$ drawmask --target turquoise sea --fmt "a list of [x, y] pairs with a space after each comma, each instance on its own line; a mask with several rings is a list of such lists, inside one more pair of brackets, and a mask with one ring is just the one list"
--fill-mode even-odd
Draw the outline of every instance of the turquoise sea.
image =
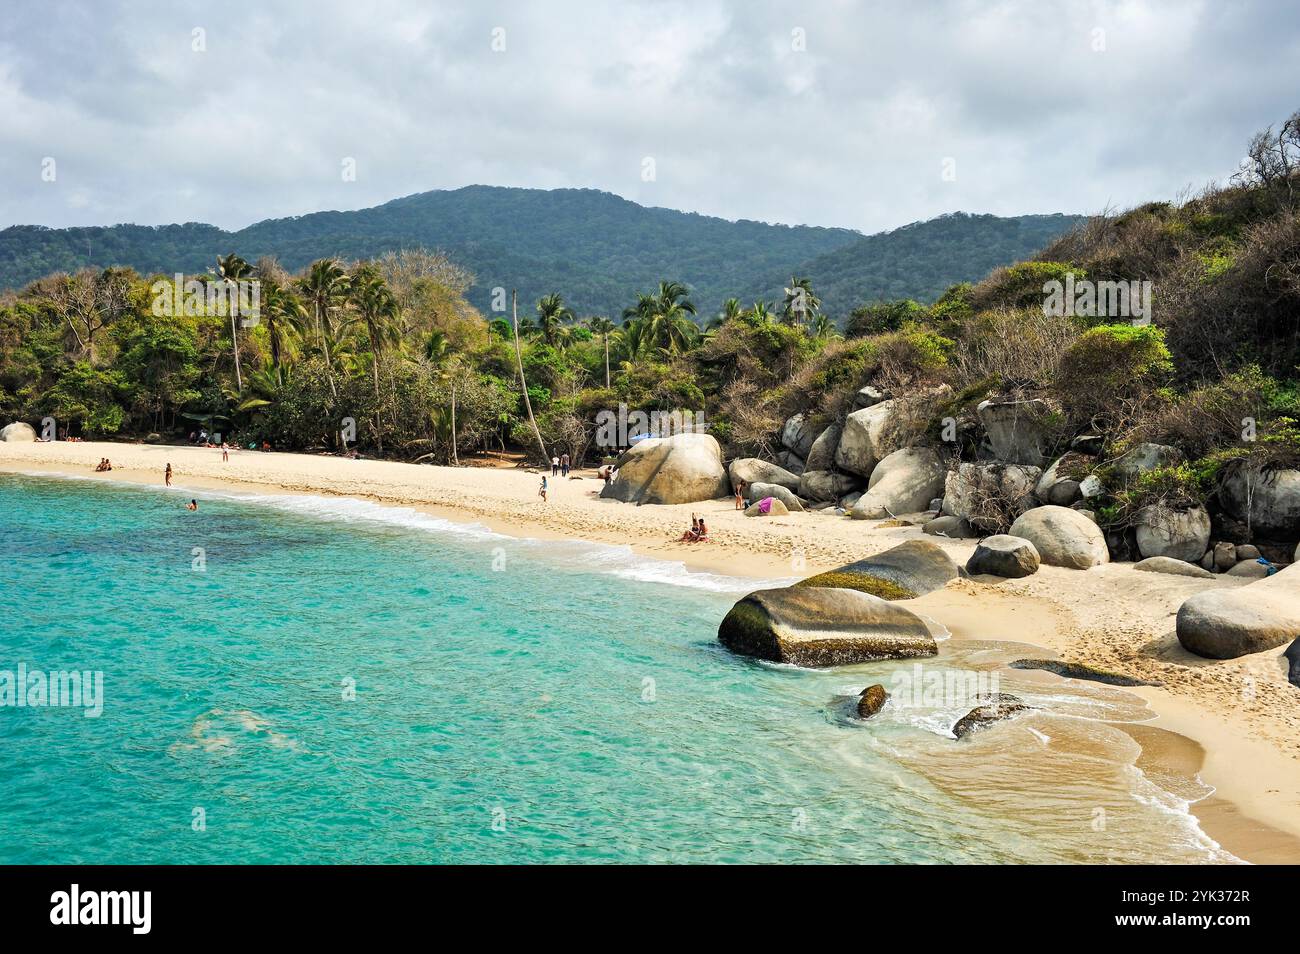
[[[1150, 717], [1131, 694], [1010, 674], [1001, 684], [1047, 710], [1003, 729], [956, 743], [946, 730], [961, 711], [897, 702], [868, 724], [849, 717], [848, 696], [912, 663], [886, 663], [820, 672], [757, 663], [730, 655], [716, 643], [716, 626], [733, 601], [755, 584], [638, 559], [622, 547], [517, 540], [408, 511], [345, 499], [200, 493], [58, 477], [0, 476], [0, 669], [103, 671], [103, 713], [94, 719], [75, 707], [0, 707], [0, 863], [1011, 862], [1210, 861], [1227, 859], [1195, 824], [1185, 800], [1134, 770], [1132, 740], [1103, 721]], [[932, 666], [991, 670], [1015, 651], [1002, 644], [949, 640]], [[202, 502], [196, 514], [181, 505], [193, 495]]]

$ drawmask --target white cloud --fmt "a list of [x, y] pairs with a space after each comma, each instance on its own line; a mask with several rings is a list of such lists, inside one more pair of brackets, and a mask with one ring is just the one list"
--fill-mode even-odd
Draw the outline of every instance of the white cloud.
[[[180, 4], [105, 3], [21, 8], [9, 14], [0, 45], [0, 225], [31, 222], [54, 225], [207, 221], [227, 227], [327, 208], [361, 208], [412, 192], [474, 184], [598, 187], [641, 202], [737, 218], [847, 226], [871, 232], [949, 211], [1087, 211], [1166, 197], [1232, 172], [1250, 133], [1298, 108], [1293, 64], [1300, 60], [1300, 12], [1284, 2], [951, 2], [882, 4], [741, 2], [587, 4], [320, 2], [289, 8], [234, 0]], [[57, 183], [41, 183], [39, 162], [48, 155], [60, 161]], [[357, 182], [340, 179], [342, 158], [357, 159]], [[644, 156], [656, 158], [657, 180], [640, 179]], [[505, 28], [506, 51], [492, 52], [493, 28]], [[940, 178], [946, 157], [956, 159], [956, 181]], [[194, 28], [203, 29], [206, 52], [192, 50]], [[807, 48], [791, 43], [797, 27]]]

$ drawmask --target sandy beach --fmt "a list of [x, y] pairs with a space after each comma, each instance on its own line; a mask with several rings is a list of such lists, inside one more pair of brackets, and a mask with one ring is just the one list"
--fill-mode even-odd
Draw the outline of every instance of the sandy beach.
[[[1083, 662], [1160, 684], [1130, 690], [1143, 698], [1158, 717], [1131, 730], [1143, 750], [1139, 767], [1201, 778], [1217, 792], [1192, 807], [1207, 833], [1236, 856], [1260, 863], [1300, 862], [1300, 695], [1286, 681], [1278, 650], [1221, 662], [1202, 659], [1183, 651], [1174, 635], [1174, 615], [1184, 599], [1204, 588], [1247, 585], [1237, 578], [1206, 580], [1135, 571], [1131, 564], [1111, 564], [1082, 572], [1047, 566], [1023, 580], [962, 579], [911, 603], [916, 610], [942, 622], [956, 637], [1035, 643], [1070, 661]], [[727, 500], [692, 505], [640, 507], [598, 499], [601, 482], [590, 471], [550, 480], [550, 499], [544, 504], [537, 495], [539, 472], [493, 467], [449, 468], [309, 455], [232, 450], [226, 463], [219, 449], [134, 443], [0, 443], [0, 471], [61, 474], [161, 485], [166, 464], [172, 464], [174, 485], [201, 494], [210, 489], [342, 495], [410, 507], [458, 521], [475, 522], [514, 536], [630, 545], [639, 554], [713, 572], [766, 579], [802, 576], [837, 566], [921, 535], [920, 527], [903, 521], [855, 521], [831, 514], [799, 513], [777, 518], [746, 518]], [[694, 512], [707, 518], [712, 544], [676, 543]], [[965, 563], [975, 543], [926, 536], [944, 547], [958, 563]], [[113, 460], [113, 471], [95, 475], [93, 468], [103, 456]]]

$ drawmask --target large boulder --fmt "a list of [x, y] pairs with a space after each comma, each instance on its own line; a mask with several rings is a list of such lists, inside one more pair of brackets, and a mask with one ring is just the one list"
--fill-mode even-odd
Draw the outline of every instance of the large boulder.
[[1034, 544], [1028, 540], [1008, 535], [999, 534], [987, 537], [980, 541], [967, 563], [966, 568], [971, 575], [987, 574], [1007, 578], [1022, 578], [1033, 574], [1039, 569], [1040, 556]]
[[1052, 413], [1050, 406], [1045, 401], [1033, 399], [1021, 401], [984, 401], [977, 408], [977, 413], [987, 435], [994, 457], [999, 460], [1040, 467], [1047, 463], [1046, 450], [1050, 444], [1049, 423]]
[[923, 533], [948, 537], [954, 539], [975, 539], [982, 535], [963, 518], [949, 515], [941, 515], [925, 523], [922, 527]]
[[858, 410], [878, 404], [888, 399], [888, 393], [872, 385], [867, 385], [858, 390], [854, 396], [854, 409]]
[[922, 619], [903, 607], [852, 589], [798, 586], [757, 591], [736, 602], [719, 626], [719, 641], [731, 651], [775, 662], [814, 667], [845, 665], [876, 660], [932, 656], [937, 653], [936, 643]]
[[1200, 566], [1182, 560], [1164, 556], [1153, 556], [1135, 563], [1133, 568], [1138, 571], [1163, 573], [1197, 578], [1212, 579], [1214, 574]]
[[1129, 479], [1164, 466], [1177, 465], [1184, 458], [1178, 449], [1168, 445], [1147, 442], [1137, 444], [1118, 458], [1114, 465], [1114, 471], [1122, 478]]
[[1064, 475], [1064, 471], [1070, 470], [1074, 465], [1085, 463], [1088, 459], [1084, 455], [1069, 453], [1053, 462], [1042, 475], [1036, 486], [1035, 494], [1043, 503], [1069, 507], [1083, 496], [1080, 481]]
[[1160, 505], [1152, 505], [1140, 509], [1135, 516], [1135, 533], [1138, 549], [1143, 557], [1165, 556], [1191, 563], [1199, 561], [1206, 551], [1211, 535], [1211, 519], [1204, 507], [1197, 506], [1185, 509], [1175, 509]]
[[0, 430], [0, 442], [35, 442], [37, 438], [36, 432], [32, 426], [24, 422], [17, 422], [6, 425]]
[[1275, 468], [1260, 470], [1244, 464], [1231, 465], [1220, 487], [1219, 497], [1229, 515], [1248, 524], [1254, 534], [1265, 539], [1288, 540], [1300, 538], [1300, 470]]
[[673, 504], [697, 502], [728, 496], [730, 489], [718, 441], [710, 434], [684, 433], [662, 438], [649, 438], [641, 441], [622, 454], [617, 461], [617, 477], [600, 492], [602, 497], [640, 504]]
[[842, 432], [842, 424], [833, 424], [822, 431], [820, 435], [815, 439], [807, 456], [804, 469], [810, 471], [829, 471], [834, 469], [834, 459]]
[[801, 512], [805, 509], [797, 495], [784, 485], [755, 482], [747, 485], [747, 499], [751, 501], [757, 501], [767, 497], [772, 497], [784, 505], [789, 512]]
[[806, 579], [795, 585], [803, 587], [836, 587], [860, 590], [888, 599], [909, 599], [940, 588], [959, 575], [958, 567], [942, 548], [930, 541], [911, 540], [864, 559]]
[[856, 519], [877, 519], [900, 514], [924, 511], [929, 505], [931, 500], [943, 491], [947, 470], [937, 452], [930, 448], [917, 447], [895, 451], [881, 460], [872, 472], [867, 490], [853, 507], [852, 516]]
[[739, 481], [748, 486], [755, 483], [776, 484], [796, 491], [799, 485], [799, 476], [774, 463], [755, 458], [739, 458], [732, 461], [728, 467], [728, 472], [733, 488]]
[[1049, 505], [1026, 511], [1012, 525], [1008, 534], [1029, 540], [1037, 548], [1042, 562], [1049, 565], [1080, 569], [1084, 569], [1109, 562], [1109, 554], [1104, 535], [1096, 523], [1078, 511], [1058, 506]]
[[780, 449], [774, 456], [777, 464], [792, 474], [801, 475], [805, 469], [805, 465], [803, 460], [792, 452], [785, 449]]
[[806, 414], [800, 413], [788, 419], [784, 424], [781, 435], [781, 442], [784, 447], [806, 461], [817, 434]]
[[1179, 641], [1187, 650], [1203, 657], [1225, 659], [1269, 650], [1293, 641], [1300, 635], [1300, 564], [1294, 564], [1268, 578], [1231, 588], [1213, 589], [1195, 594], [1183, 603], [1177, 614], [1176, 630]]
[[831, 471], [806, 470], [801, 476], [798, 491], [800, 498], [812, 501], [836, 501], [860, 486], [860, 482], [857, 478]]
[[1284, 653], [1284, 657], [1287, 661], [1288, 673], [1288, 681], [1294, 686], [1300, 689], [1300, 638], [1297, 638]]
[[990, 514], [1008, 514], [1013, 518], [1036, 505], [1037, 501], [1034, 490], [1043, 472], [1036, 467], [998, 462], [974, 463], [960, 463], [956, 470], [947, 473], [943, 497], [942, 514], [966, 518], [973, 526], [993, 530], [999, 529], [996, 520], [990, 519]]

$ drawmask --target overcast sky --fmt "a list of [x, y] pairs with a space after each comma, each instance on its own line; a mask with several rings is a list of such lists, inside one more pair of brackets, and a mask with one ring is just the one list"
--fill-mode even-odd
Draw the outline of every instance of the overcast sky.
[[[545, 188], [594, 187], [643, 203], [733, 218], [849, 227], [872, 233], [954, 210], [998, 213], [1089, 212], [1175, 196], [1233, 171], [1252, 132], [1300, 108], [1300, 4], [1293, 2], [1051, 2], [732, 2], [526, 3], [317, 0], [309, 3], [103, 2], [7, 4], [0, 25], [0, 224], [68, 225], [202, 221], [236, 229], [265, 218], [369, 206], [410, 193], [477, 183]], [[343, 180], [348, 158], [355, 161], [355, 181]]]

